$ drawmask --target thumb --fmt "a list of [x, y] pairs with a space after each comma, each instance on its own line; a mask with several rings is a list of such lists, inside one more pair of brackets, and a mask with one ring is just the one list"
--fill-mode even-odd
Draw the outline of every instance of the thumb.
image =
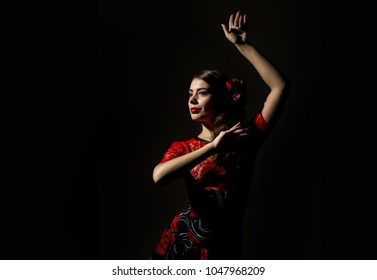
[[225, 25], [226, 24], [221, 24], [223, 30], [225, 35], [227, 35], [229, 33]]

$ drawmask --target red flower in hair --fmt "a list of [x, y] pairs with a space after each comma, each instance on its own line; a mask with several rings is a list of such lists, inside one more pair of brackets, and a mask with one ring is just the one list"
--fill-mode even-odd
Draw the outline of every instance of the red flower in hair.
[[242, 96], [246, 94], [245, 87], [243, 80], [241, 80], [233, 78], [233, 79], [228, 80], [226, 83], [227, 90], [231, 93], [232, 100], [236, 103], [240, 100]]

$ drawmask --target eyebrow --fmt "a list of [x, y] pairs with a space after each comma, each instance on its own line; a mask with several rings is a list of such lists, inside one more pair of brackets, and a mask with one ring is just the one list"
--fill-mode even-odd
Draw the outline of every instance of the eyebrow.
[[[197, 91], [202, 90], [209, 90], [209, 88], [198, 88]], [[189, 88], [189, 92], [192, 92], [194, 90], [190, 89]]]

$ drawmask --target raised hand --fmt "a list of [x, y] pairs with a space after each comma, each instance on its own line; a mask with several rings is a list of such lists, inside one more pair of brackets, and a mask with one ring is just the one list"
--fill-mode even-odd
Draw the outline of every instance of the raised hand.
[[227, 27], [225, 24], [221, 24], [222, 27], [225, 35], [228, 40], [234, 44], [242, 44], [247, 42], [247, 29], [246, 14], [242, 15], [239, 10], [235, 15], [231, 14], [229, 18], [229, 23]]

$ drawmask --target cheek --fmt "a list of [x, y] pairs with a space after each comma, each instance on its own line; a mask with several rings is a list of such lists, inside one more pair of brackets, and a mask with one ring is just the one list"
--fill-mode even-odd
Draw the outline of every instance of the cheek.
[[206, 101], [203, 107], [204, 107], [206, 112], [209, 113], [211, 113], [215, 111], [215, 103], [212, 99], [207, 101]]

